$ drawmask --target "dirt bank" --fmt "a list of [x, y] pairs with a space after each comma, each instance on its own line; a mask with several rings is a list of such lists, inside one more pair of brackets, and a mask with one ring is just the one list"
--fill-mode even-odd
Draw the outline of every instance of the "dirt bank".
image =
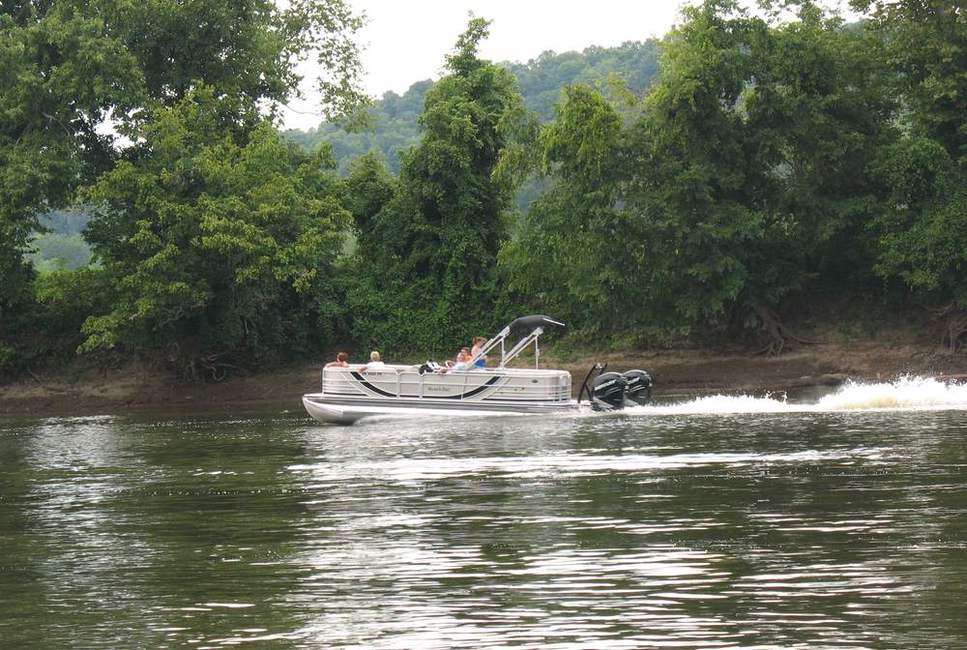
[[[576, 390], [595, 359], [609, 363], [609, 369], [622, 370], [638, 367], [653, 371], [658, 394], [688, 390], [773, 391], [816, 385], [834, 385], [847, 380], [889, 380], [901, 374], [936, 375], [957, 375], [967, 372], [967, 356], [940, 354], [935, 347], [862, 345], [813, 345], [774, 358], [695, 350], [653, 351], [556, 358], [552, 355], [542, 355], [542, 366], [571, 370]], [[166, 376], [140, 368], [128, 368], [103, 374], [98, 372], [50, 373], [37, 373], [18, 382], [0, 385], [0, 413], [36, 415], [122, 411], [132, 409], [170, 408], [207, 410], [251, 408], [301, 409], [300, 395], [317, 390], [321, 360], [281, 371], [235, 378], [216, 384], [180, 384]]]

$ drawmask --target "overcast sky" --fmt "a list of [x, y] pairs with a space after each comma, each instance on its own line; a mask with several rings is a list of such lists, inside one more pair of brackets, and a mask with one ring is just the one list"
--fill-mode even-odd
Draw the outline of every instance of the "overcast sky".
[[[363, 48], [364, 91], [377, 98], [387, 91], [402, 93], [414, 82], [429, 78], [439, 78], [445, 55], [451, 51], [459, 34], [465, 30], [470, 12], [492, 21], [489, 38], [481, 44], [480, 55], [489, 60], [525, 62], [548, 50], [559, 52], [583, 49], [592, 45], [608, 47], [631, 41], [663, 36], [679, 20], [679, 12], [686, 0], [471, 0], [349, 0], [357, 12], [365, 13], [369, 23], [360, 31], [358, 41]], [[291, 102], [284, 114], [285, 127], [293, 128], [313, 128], [323, 119], [313, 94], [307, 91], [305, 100]], [[306, 87], [314, 76], [311, 69], [305, 69]]]

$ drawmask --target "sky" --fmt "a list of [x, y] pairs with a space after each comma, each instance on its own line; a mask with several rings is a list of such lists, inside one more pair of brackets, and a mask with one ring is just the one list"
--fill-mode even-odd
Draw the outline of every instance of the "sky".
[[[559, 53], [595, 45], [607, 47], [664, 35], [678, 19], [681, 0], [500, 0], [349, 0], [355, 10], [366, 15], [368, 22], [358, 35], [364, 69], [363, 90], [376, 98], [391, 90], [401, 95], [414, 81], [440, 78], [445, 55], [451, 52], [459, 34], [465, 30], [470, 13], [492, 21], [489, 38], [480, 45], [480, 56], [489, 60], [525, 62], [550, 49]], [[312, 72], [308, 67], [302, 70], [306, 78], [306, 99], [292, 101], [282, 115], [286, 127], [303, 129], [317, 126], [323, 119], [310, 92]]]

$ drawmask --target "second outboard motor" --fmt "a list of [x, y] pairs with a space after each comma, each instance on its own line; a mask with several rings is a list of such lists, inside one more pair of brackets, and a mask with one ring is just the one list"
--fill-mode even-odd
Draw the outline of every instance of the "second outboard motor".
[[605, 372], [595, 377], [589, 390], [592, 407], [596, 410], [614, 410], [623, 408], [627, 383], [624, 376], [616, 372]]
[[623, 373], [622, 376], [626, 382], [624, 406], [639, 406], [644, 405], [651, 400], [653, 380], [648, 372], [640, 369], [634, 369]]

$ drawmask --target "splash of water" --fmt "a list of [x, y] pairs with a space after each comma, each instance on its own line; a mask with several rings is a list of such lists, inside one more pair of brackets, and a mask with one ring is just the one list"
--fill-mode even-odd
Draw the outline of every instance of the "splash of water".
[[949, 383], [933, 378], [914, 376], [902, 376], [892, 382], [870, 384], [849, 382], [834, 393], [821, 398], [816, 405], [820, 410], [897, 409], [910, 409], [967, 408], [967, 383]]
[[918, 410], [967, 409], [967, 383], [948, 383], [935, 378], [915, 376], [902, 376], [893, 381], [872, 383], [849, 381], [833, 392], [811, 403], [799, 403], [789, 400], [783, 395], [768, 395], [761, 397], [746, 395], [718, 395], [704, 396], [680, 403], [661, 405], [653, 405], [625, 410], [629, 415], [643, 413], [684, 415], [697, 414], [781, 413], [876, 410]]

